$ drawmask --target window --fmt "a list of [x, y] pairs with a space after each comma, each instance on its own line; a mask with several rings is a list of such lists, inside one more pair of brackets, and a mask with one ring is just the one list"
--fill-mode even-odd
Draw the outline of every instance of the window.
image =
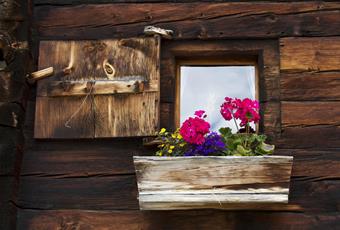
[[238, 131], [234, 121], [227, 121], [223, 120], [218, 109], [223, 102], [226, 96], [230, 97], [258, 99], [257, 88], [257, 70], [255, 61], [233, 62], [224, 63], [222, 62], [208, 62], [210, 63], [185, 61], [178, 64], [178, 76], [179, 74], [177, 94], [178, 99], [177, 112], [178, 119], [180, 124], [186, 119], [194, 114], [194, 111], [201, 109], [205, 110], [208, 116], [207, 119], [211, 125], [211, 130], [216, 131], [222, 127], [231, 127], [234, 132]]

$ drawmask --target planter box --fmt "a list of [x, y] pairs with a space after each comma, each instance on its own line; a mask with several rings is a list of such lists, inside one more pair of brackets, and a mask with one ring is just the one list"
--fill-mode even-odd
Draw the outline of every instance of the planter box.
[[288, 203], [289, 188], [293, 157], [287, 156], [261, 156], [241, 157], [235, 156], [184, 157], [161, 157], [135, 156], [134, 161], [137, 178], [140, 210], [159, 210], [192, 209], [212, 208], [221, 209], [251, 209], [269, 204], [284, 203]]

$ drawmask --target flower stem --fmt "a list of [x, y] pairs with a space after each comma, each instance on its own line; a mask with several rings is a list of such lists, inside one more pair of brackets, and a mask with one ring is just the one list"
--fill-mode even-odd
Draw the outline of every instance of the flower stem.
[[229, 111], [232, 115], [232, 117], [236, 126], [237, 130], [238, 133], [239, 129], [238, 125], [234, 116], [234, 112], [233, 114], [232, 110], [228, 109]]

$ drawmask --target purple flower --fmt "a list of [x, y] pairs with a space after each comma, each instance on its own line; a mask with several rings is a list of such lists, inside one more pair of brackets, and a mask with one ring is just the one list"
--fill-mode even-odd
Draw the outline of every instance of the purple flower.
[[222, 137], [215, 132], [210, 132], [205, 138], [205, 139], [204, 143], [199, 145], [197, 144], [192, 144], [188, 145], [188, 148], [184, 154], [184, 156], [201, 156], [216, 155], [216, 153], [226, 150], [226, 148], [225, 144], [222, 139]]

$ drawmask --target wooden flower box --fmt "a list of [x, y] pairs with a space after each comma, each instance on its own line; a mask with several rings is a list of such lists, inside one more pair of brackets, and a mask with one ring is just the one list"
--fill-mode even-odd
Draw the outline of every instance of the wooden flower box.
[[212, 208], [217, 209], [244, 209], [264, 206], [269, 204], [288, 203], [289, 186], [293, 160], [293, 157], [287, 156], [227, 156], [181, 157], [165, 157], [135, 156], [134, 161], [137, 178], [140, 210], [163, 210]]

